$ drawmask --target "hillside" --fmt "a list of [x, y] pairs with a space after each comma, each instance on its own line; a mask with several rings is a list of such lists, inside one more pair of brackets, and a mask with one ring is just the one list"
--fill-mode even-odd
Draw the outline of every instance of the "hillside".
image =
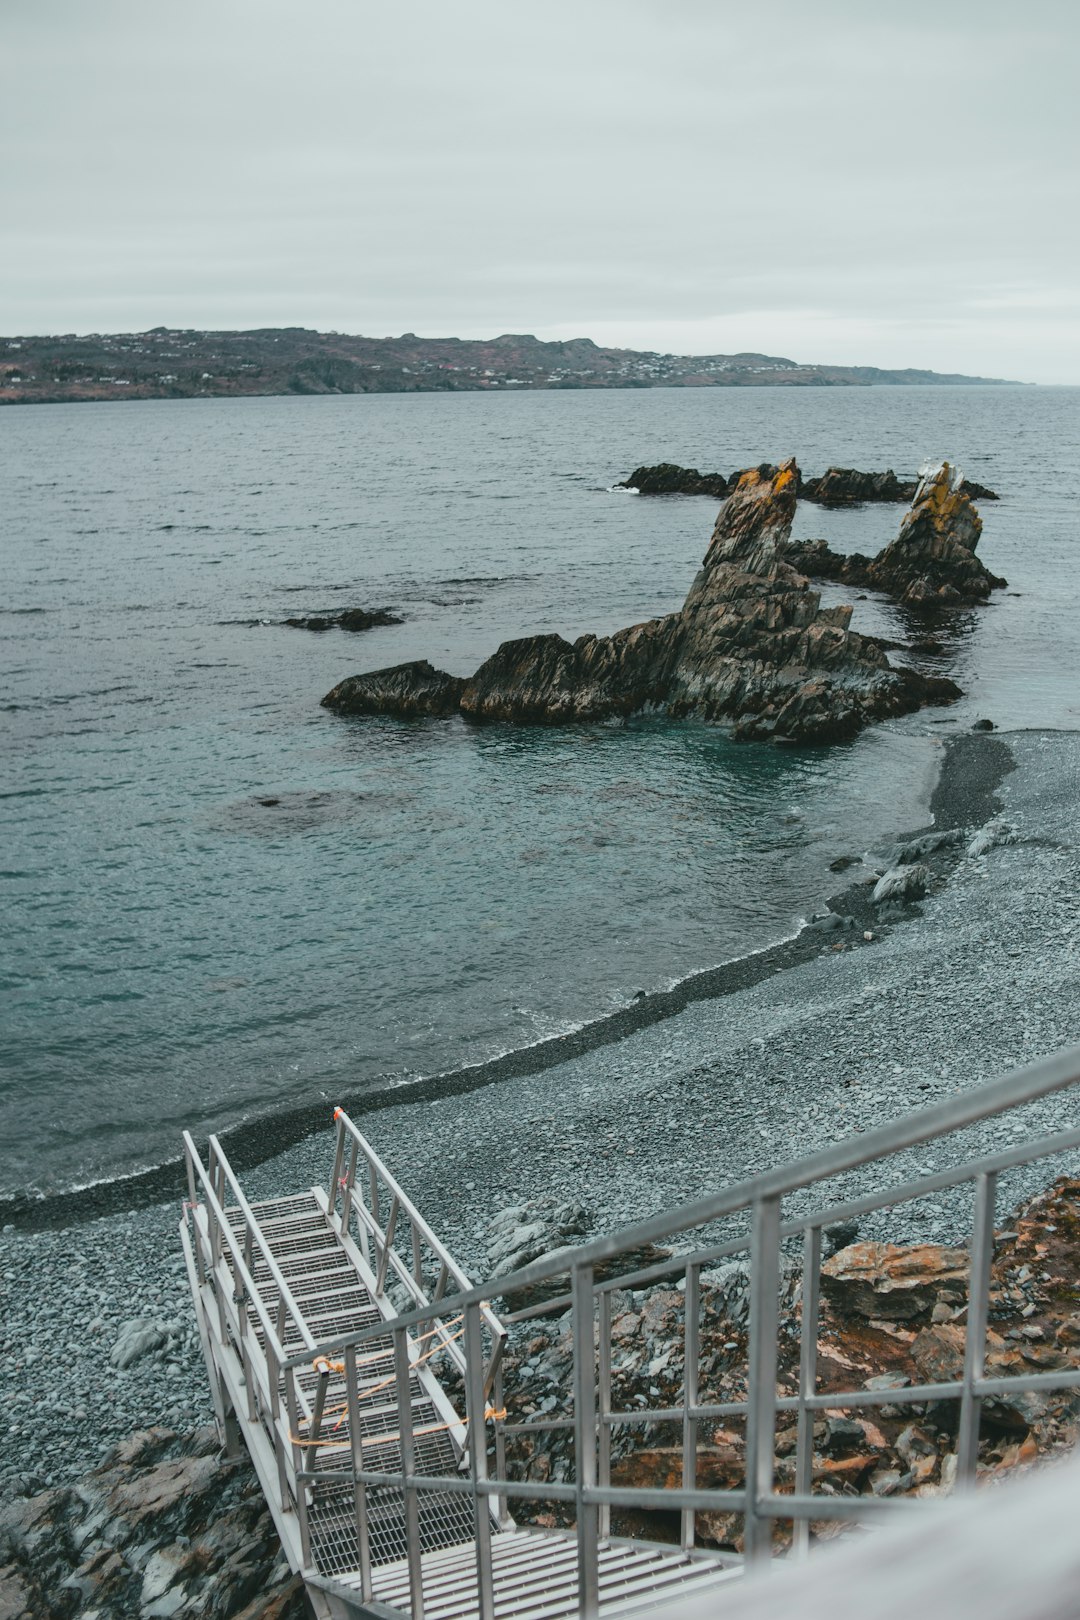
[[136, 334], [0, 337], [0, 403], [60, 402], [125, 398], [174, 398], [255, 395], [573, 388], [911, 385], [916, 384], [994, 384], [1003, 380], [923, 371], [803, 364], [787, 358], [754, 353], [687, 356], [600, 347], [587, 338], [547, 343], [530, 335], [506, 334], [487, 341], [421, 337], [373, 338], [289, 327], [219, 332], [158, 328]]

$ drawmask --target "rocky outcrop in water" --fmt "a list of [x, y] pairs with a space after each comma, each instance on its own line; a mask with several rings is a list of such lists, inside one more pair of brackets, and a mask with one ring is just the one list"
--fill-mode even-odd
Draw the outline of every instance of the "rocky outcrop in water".
[[723, 499], [737, 483], [739, 474], [735, 474], [730, 481], [721, 473], [700, 473], [696, 468], [685, 468], [669, 462], [636, 468], [625, 480], [614, 487], [634, 489], [641, 495], [673, 494], [702, 495]]
[[922, 476], [897, 538], [872, 559], [860, 553], [845, 555], [833, 551], [823, 540], [794, 544], [789, 554], [792, 560], [814, 578], [828, 579], [854, 587], [879, 590], [916, 609], [979, 602], [1008, 582], [992, 574], [975, 554], [983, 523], [972, 501], [971, 487], [948, 461]]
[[873, 720], [960, 696], [954, 683], [890, 665], [882, 643], [849, 630], [850, 606], [821, 608], [820, 597], [786, 560], [798, 484], [798, 467], [792, 462], [746, 471], [720, 511], [707, 555], [680, 612], [602, 637], [585, 635], [572, 644], [553, 634], [506, 642], [464, 683], [423, 663], [351, 677], [323, 698], [324, 705], [345, 713], [448, 713], [455, 707], [472, 720], [549, 724], [625, 716], [644, 711], [730, 723], [737, 738], [824, 743], [849, 738]]
[[388, 714], [404, 717], [438, 716], [457, 712], [466, 681], [437, 670], [426, 660], [419, 660], [363, 675], [347, 678], [323, 698], [322, 705], [345, 714], [369, 715]]
[[[797, 498], [829, 507], [846, 507], [872, 503], [893, 503], [910, 502], [915, 498], [919, 481], [912, 477], [899, 478], [891, 469], [881, 472], [864, 472], [854, 469], [832, 467], [817, 478], [805, 479], [798, 475]], [[625, 481], [614, 487], [635, 489], [642, 495], [678, 494], [723, 497], [736, 488], [743, 473], [737, 472], [727, 478], [721, 473], [701, 473], [696, 469], [664, 463], [636, 468]], [[972, 499], [998, 500], [998, 495], [984, 486], [965, 480], [964, 489]]]
[[361, 632], [377, 627], [401, 625], [404, 621], [386, 608], [370, 611], [357, 608], [332, 615], [320, 615], [305, 617], [291, 617], [284, 621], [285, 626], [319, 632], [334, 628], [338, 628], [351, 632]]

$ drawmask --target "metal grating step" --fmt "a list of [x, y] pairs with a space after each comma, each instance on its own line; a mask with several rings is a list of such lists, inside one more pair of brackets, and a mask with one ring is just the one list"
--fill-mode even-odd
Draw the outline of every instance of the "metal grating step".
[[[327, 1576], [356, 1571], [359, 1557], [356, 1537], [354, 1500], [351, 1485], [316, 1487], [316, 1499], [310, 1511], [312, 1554], [318, 1570]], [[456, 1494], [427, 1491], [417, 1494], [421, 1551], [430, 1552], [472, 1540], [474, 1530], [472, 1506], [469, 1498]], [[368, 1522], [372, 1564], [377, 1566], [405, 1558], [407, 1550], [403, 1493], [374, 1487], [368, 1491]]]

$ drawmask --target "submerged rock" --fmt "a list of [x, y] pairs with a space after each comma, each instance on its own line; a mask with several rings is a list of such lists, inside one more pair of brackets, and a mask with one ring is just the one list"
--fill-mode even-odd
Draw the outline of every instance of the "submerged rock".
[[891, 469], [881, 472], [863, 472], [853, 469], [832, 467], [818, 478], [806, 481], [800, 490], [800, 498], [828, 506], [837, 507], [859, 505], [870, 502], [905, 502], [911, 500], [915, 492], [917, 480], [911, 479], [900, 480]]
[[338, 628], [351, 632], [361, 632], [377, 627], [401, 625], [404, 621], [386, 608], [371, 611], [355, 608], [334, 615], [287, 618], [284, 622], [285, 626], [319, 632], [334, 628]]
[[721, 510], [703, 565], [680, 612], [633, 626], [606, 637], [584, 636], [572, 644], [553, 634], [505, 642], [467, 682], [438, 673], [426, 662], [349, 678], [323, 699], [324, 705], [348, 713], [446, 713], [456, 706], [470, 719], [545, 724], [617, 717], [643, 711], [732, 723], [737, 739], [826, 742], [849, 738], [875, 719], [954, 699], [961, 694], [952, 682], [891, 666], [881, 642], [849, 631], [850, 606], [821, 607], [819, 594], [786, 561], [798, 483], [798, 467], [792, 462], [745, 471]]
[[982, 601], [1008, 582], [990, 573], [974, 553], [983, 527], [971, 495], [982, 486], [969, 486], [956, 468], [946, 462], [922, 476], [897, 538], [872, 559], [858, 552], [846, 555], [833, 551], [824, 540], [801, 542], [791, 548], [791, 558], [811, 576], [856, 587], [880, 590], [913, 607], [924, 608]]

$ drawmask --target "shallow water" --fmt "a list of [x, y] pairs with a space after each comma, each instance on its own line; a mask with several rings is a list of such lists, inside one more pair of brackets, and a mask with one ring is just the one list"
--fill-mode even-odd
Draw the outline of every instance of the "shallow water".
[[[473, 1062], [611, 1010], [633, 995], [789, 934], [834, 885], [827, 862], [919, 822], [942, 735], [986, 712], [1002, 725], [1077, 725], [1078, 641], [1073, 598], [1078, 390], [991, 389], [667, 391], [157, 402], [0, 411], [5, 579], [0, 625], [0, 720], [6, 765], [0, 799], [3, 932], [0, 942], [0, 1188], [53, 1187], [128, 1170], [174, 1152], [181, 1124], [214, 1128], [246, 1114]], [[544, 630], [601, 632], [679, 606], [706, 546], [716, 507], [705, 499], [644, 500], [609, 488], [638, 462], [666, 459], [722, 470], [794, 451], [810, 475], [833, 463], [910, 472], [946, 452], [1006, 498], [984, 506], [983, 558], [1011, 581], [988, 609], [959, 615], [941, 660], [970, 694], [956, 709], [915, 716], [831, 751], [734, 747], [718, 730], [653, 722], [549, 731], [339, 719], [317, 701], [344, 674], [420, 656], [467, 673], [503, 638]], [[800, 507], [796, 533], [870, 552], [895, 533], [901, 512], [889, 506], [838, 514]], [[407, 622], [356, 636], [288, 630], [274, 620], [361, 605], [397, 607]], [[860, 600], [855, 626], [895, 635], [904, 629], [893, 607]]]

